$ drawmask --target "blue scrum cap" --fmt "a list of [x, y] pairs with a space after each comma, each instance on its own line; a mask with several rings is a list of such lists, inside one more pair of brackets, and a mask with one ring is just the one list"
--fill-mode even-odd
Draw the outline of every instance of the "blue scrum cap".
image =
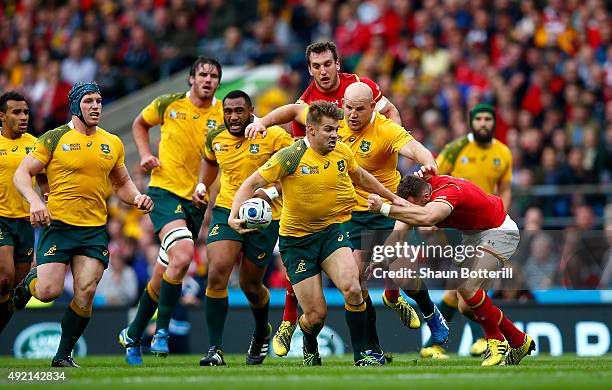
[[100, 93], [99, 86], [94, 82], [76, 82], [71, 89], [68, 94], [69, 103], [71, 114], [76, 116], [81, 117], [80, 102], [84, 95], [91, 93]]

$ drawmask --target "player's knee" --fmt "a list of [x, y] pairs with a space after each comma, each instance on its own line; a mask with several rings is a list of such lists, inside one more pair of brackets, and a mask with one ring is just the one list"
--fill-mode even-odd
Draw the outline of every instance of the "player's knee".
[[38, 282], [35, 287], [36, 295], [37, 299], [43, 302], [50, 302], [54, 300], [60, 296], [62, 292], [62, 288], [52, 285], [45, 285]]
[[339, 289], [343, 295], [345, 301], [349, 302], [357, 301], [361, 302], [362, 294], [362, 290], [358, 279], [347, 281], [339, 285]]
[[210, 267], [208, 274], [208, 287], [217, 290], [221, 290], [227, 288], [229, 277], [231, 273], [231, 268], [225, 267]]
[[175, 268], [184, 269], [188, 268], [194, 256], [194, 249], [192, 241], [183, 240], [175, 245], [172, 249], [170, 256], [170, 266]]
[[247, 297], [252, 296], [256, 296], [263, 290], [263, 286], [261, 282], [256, 280], [252, 280], [245, 278], [241, 277], [240, 280], [240, 287], [244, 293]]
[[304, 313], [306, 321], [311, 327], [317, 327], [324, 324], [326, 319], [327, 312], [326, 308], [321, 307], [314, 309]]

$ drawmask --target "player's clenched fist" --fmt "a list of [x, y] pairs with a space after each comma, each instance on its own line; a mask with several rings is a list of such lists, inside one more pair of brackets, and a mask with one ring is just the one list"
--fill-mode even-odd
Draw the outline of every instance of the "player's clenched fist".
[[374, 213], [379, 213], [383, 204], [383, 200], [382, 199], [379, 195], [375, 194], [370, 194], [368, 198], [368, 210]]
[[151, 154], [141, 158], [140, 165], [145, 171], [149, 171], [156, 167], [159, 167], [161, 164], [158, 158]]
[[154, 204], [151, 198], [148, 196], [144, 194], [138, 194], [134, 199], [134, 204], [138, 209], [142, 210], [147, 214], [151, 212], [154, 208]]
[[49, 226], [51, 222], [51, 215], [46, 205], [39, 198], [30, 204], [30, 219], [31, 225], [35, 227], [40, 226]]

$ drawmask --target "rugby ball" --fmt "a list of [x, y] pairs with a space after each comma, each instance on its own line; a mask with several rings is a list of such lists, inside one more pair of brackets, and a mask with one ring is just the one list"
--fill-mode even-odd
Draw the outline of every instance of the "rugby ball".
[[271, 222], [272, 218], [272, 210], [270, 205], [264, 199], [258, 198], [251, 198], [246, 201], [240, 206], [239, 213], [239, 218], [245, 220], [245, 226], [249, 228], [265, 229]]

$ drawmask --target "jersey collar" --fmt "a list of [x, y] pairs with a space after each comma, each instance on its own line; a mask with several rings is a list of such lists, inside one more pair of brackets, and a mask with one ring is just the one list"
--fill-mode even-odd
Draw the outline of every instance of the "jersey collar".
[[303, 139], [308, 149], [309, 148], [311, 147], [310, 143], [305, 135], [302, 139]]
[[376, 116], [376, 111], [373, 111], [372, 114], [370, 122], [371, 125], [375, 120]]
[[[74, 124], [72, 120], [71, 120], [66, 124], [68, 125], [70, 129], [75, 129], [75, 128]], [[99, 130], [99, 128], [100, 127], [96, 126], [96, 130]]]

